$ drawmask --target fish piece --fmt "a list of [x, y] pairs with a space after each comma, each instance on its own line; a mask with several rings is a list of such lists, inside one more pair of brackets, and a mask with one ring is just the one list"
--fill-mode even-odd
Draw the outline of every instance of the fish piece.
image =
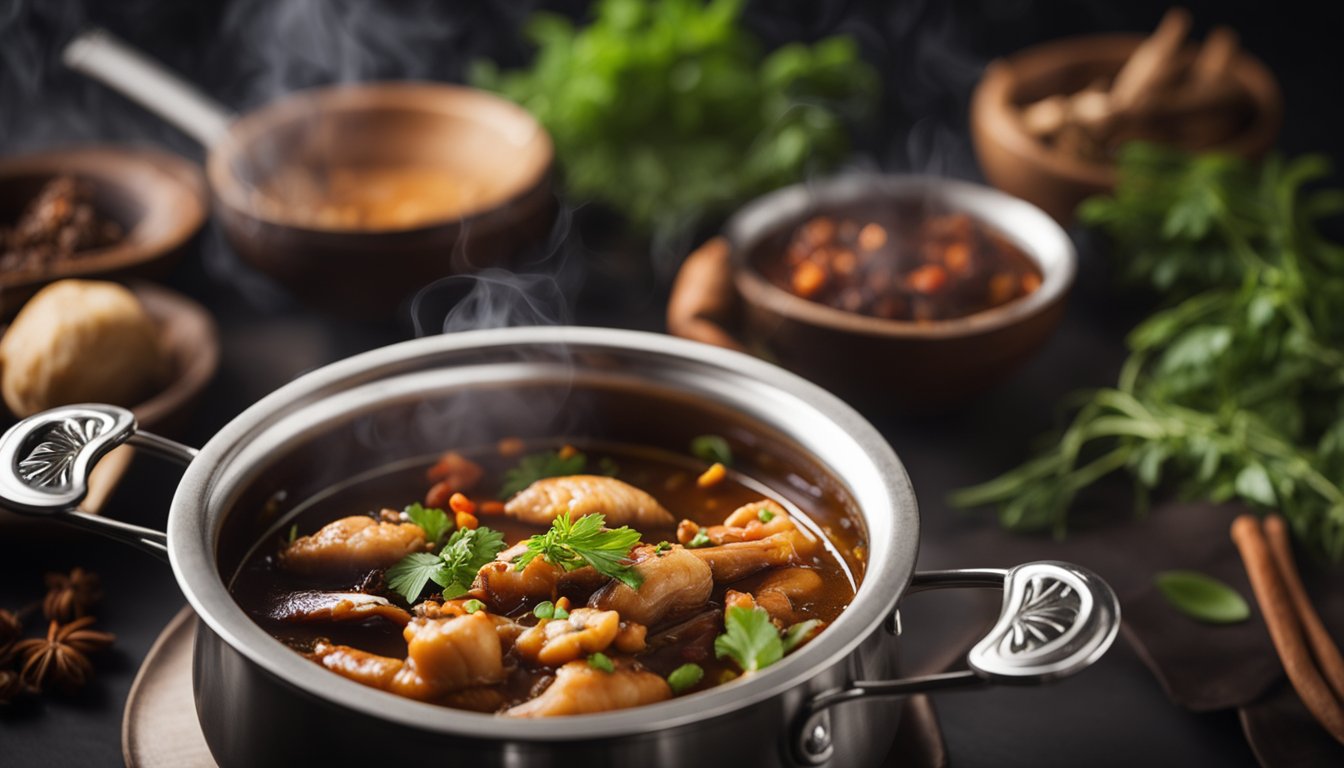
[[537, 697], [504, 711], [504, 716], [534, 718], [588, 714], [640, 706], [669, 699], [673, 693], [663, 677], [625, 663], [620, 664], [612, 673], [593, 668], [585, 661], [579, 660], [568, 663], [558, 668], [555, 681]]
[[382, 618], [404, 627], [411, 619], [411, 614], [382, 597], [358, 592], [330, 592], [306, 590], [277, 595], [264, 614], [268, 619], [296, 623], [307, 623], [337, 621], [361, 621], [373, 618]]
[[714, 581], [725, 583], [732, 582], [765, 569], [798, 564], [799, 559], [795, 550], [791, 533], [780, 533], [759, 540], [738, 542], [687, 550], [707, 565], [712, 572]]
[[642, 579], [642, 585], [636, 590], [617, 580], [610, 581], [591, 596], [588, 605], [594, 608], [617, 611], [622, 618], [648, 626], [656, 626], [666, 619], [703, 607], [708, 600], [713, 587], [713, 579], [710, 566], [678, 544], [660, 553], [651, 545], [640, 545], [632, 551], [632, 568]]
[[612, 477], [589, 475], [573, 475], [537, 480], [506, 503], [504, 512], [524, 522], [537, 525], [550, 525], [555, 518], [567, 514], [572, 520], [590, 514], [604, 514], [607, 527], [629, 526], [642, 530], [675, 525], [676, 521], [672, 514], [646, 492]]
[[346, 573], [389, 567], [410, 553], [426, 550], [425, 532], [419, 526], [412, 523], [381, 522], [369, 516], [351, 516], [331, 522], [311, 535], [299, 537], [289, 544], [279, 555], [279, 564], [284, 569], [301, 574]]
[[495, 624], [487, 612], [480, 611], [474, 614], [446, 619], [412, 619], [403, 632], [408, 644], [408, 654], [405, 660], [384, 657], [347, 646], [336, 645], [321, 641], [315, 646], [312, 657], [328, 669], [360, 683], [421, 701], [432, 701], [454, 691], [501, 682], [504, 678], [503, 652]]
[[518, 654], [531, 662], [547, 666], [558, 666], [595, 652], [606, 650], [616, 639], [621, 630], [621, 616], [614, 611], [602, 611], [589, 608], [579, 608], [571, 611], [566, 619], [543, 619], [536, 625], [523, 631], [516, 641], [515, 648]]

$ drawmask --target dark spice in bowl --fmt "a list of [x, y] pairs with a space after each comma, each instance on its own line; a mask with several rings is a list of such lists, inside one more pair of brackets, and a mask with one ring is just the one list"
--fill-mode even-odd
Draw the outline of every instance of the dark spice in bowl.
[[815, 216], [793, 229], [782, 258], [758, 265], [773, 283], [798, 296], [846, 311], [891, 320], [929, 322], [964, 317], [1014, 301], [1040, 288], [1043, 273], [1031, 258], [999, 232], [966, 213], [945, 213], [933, 210], [924, 200], [901, 200], [866, 211], [831, 212]]
[[123, 227], [95, 207], [91, 183], [68, 176], [57, 176], [46, 183], [27, 205], [13, 227], [0, 227], [0, 271], [10, 272], [19, 271], [46, 272], [55, 264], [117, 244], [124, 238]]

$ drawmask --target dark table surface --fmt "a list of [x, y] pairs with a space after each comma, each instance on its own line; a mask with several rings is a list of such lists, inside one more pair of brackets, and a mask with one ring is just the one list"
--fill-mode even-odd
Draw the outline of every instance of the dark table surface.
[[[198, 147], [104, 91], [56, 69], [56, 43], [87, 22], [102, 23], [197, 79], [229, 102], [244, 107], [300, 85], [343, 78], [407, 75], [457, 79], [466, 56], [491, 51], [506, 58], [521, 56], [513, 27], [525, 13], [488, 3], [440, 4], [432, 23], [392, 6], [380, 7], [396, 26], [368, 22], [369, 4], [127, 2], [110, 4], [0, 0], [0, 151], [10, 152], [63, 140], [114, 139], [164, 145], [199, 158]], [[1072, 32], [1150, 29], [1162, 11], [1161, 3], [987, 2], [979, 3], [753, 3], [751, 23], [766, 39], [806, 38], [837, 30], [858, 34], [887, 83], [883, 117], [862, 143], [862, 165], [976, 177], [963, 126], [966, 98], [985, 60], [1033, 42]], [[1068, 558], [1068, 541], [1026, 540], [995, 532], [991, 515], [952, 511], [943, 501], [949, 490], [987, 477], [1023, 459], [1031, 437], [1050, 426], [1059, 397], [1072, 389], [1111, 382], [1123, 353], [1122, 332], [1142, 308], [1114, 293], [1099, 255], [1083, 242], [1081, 278], [1062, 328], [1035, 359], [1004, 384], [955, 413], [874, 418], [908, 467], [923, 507], [920, 567], [1005, 566], [1023, 555]], [[1131, 649], [1123, 642], [1084, 675], [1047, 688], [985, 690], [941, 696], [936, 701], [954, 766], [1131, 765], [1254, 765], [1233, 713], [1192, 714], [1171, 705]], [[135, 671], [160, 629], [183, 603], [166, 564], [74, 530], [0, 525], [0, 606], [15, 607], [42, 593], [41, 573], [79, 565], [101, 573], [107, 594], [98, 617], [118, 638], [114, 652], [100, 662], [98, 680], [75, 699], [51, 698], [0, 716], [0, 766], [114, 765], [120, 762], [121, 711]], [[199, 444], [240, 410], [276, 387], [319, 365], [412, 335], [404, 315], [380, 326], [311, 314], [239, 264], [211, 226], [198, 247], [166, 282], [205, 303], [220, 324], [222, 349], [221, 371], [203, 401], [187, 440]], [[1288, 106], [1282, 145], [1290, 151], [1322, 150], [1337, 156], [1344, 127], [1339, 104], [1340, 47], [1328, 38], [1326, 20], [1293, 27], [1263, 23], [1261, 9], [1192, 2], [1201, 30], [1214, 22], [1231, 22], [1282, 78]], [[571, 240], [554, 261], [556, 281], [566, 299], [552, 313], [582, 323], [661, 330], [659, 282], [616, 298], [591, 286], [611, 285], [613, 253], [598, 254]], [[911, 662], [928, 659], [989, 624], [996, 596], [939, 594], [914, 597], [903, 608]], [[174, 487], [175, 470], [140, 457], [106, 510], [107, 515], [150, 525], [161, 524]], [[1276, 20], [1309, 16], [1311, 4], [1276, 4]], [[689, 243], [656, 247], [653, 261], [668, 261]], [[360, 56], [353, 64], [333, 52], [353, 50]]]

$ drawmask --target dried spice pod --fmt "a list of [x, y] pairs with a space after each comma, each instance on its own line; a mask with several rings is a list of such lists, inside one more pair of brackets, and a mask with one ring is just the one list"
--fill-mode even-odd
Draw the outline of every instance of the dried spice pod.
[[43, 612], [48, 621], [69, 622], [86, 615], [102, 596], [99, 577], [95, 573], [76, 567], [68, 574], [48, 573], [45, 578], [48, 591], [43, 603]]
[[23, 682], [19, 672], [12, 670], [0, 669], [0, 706], [9, 704], [21, 695], [29, 691]]
[[35, 689], [71, 692], [81, 687], [92, 677], [93, 667], [88, 655], [114, 643], [114, 635], [88, 628], [94, 623], [93, 617], [83, 617], [67, 624], [51, 621], [46, 638], [37, 638], [21, 641], [14, 646], [21, 660], [20, 675], [25, 684]]
[[0, 609], [0, 660], [4, 655], [4, 649], [22, 636], [23, 624], [18, 614], [4, 609]]

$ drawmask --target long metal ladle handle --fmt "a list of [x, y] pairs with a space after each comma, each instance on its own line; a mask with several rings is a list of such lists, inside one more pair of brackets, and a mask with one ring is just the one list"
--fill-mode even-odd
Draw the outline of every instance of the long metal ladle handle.
[[91, 29], [76, 36], [64, 49], [62, 59], [67, 66], [115, 89], [178, 127], [208, 148], [225, 137], [237, 115], [166, 68], [102, 29]]
[[968, 669], [902, 679], [852, 682], [848, 688], [820, 693], [807, 702], [798, 718], [793, 747], [795, 760], [804, 765], [821, 765], [834, 755], [828, 711], [837, 704], [858, 700], [994, 684], [1042, 684], [1075, 674], [1099, 659], [1111, 647], [1120, 627], [1120, 605], [1114, 592], [1097, 574], [1076, 565], [1055, 561], [1037, 561], [1008, 569], [971, 569], [916, 573], [907, 594], [927, 590], [958, 587], [1003, 587], [1001, 615], [991, 630], [972, 648], [967, 657]]
[[78, 509], [88, 492], [88, 478], [97, 462], [111, 450], [124, 443], [135, 445], [150, 454], [188, 464], [198, 455], [196, 449], [149, 433], [138, 432], [134, 415], [125, 408], [99, 404], [82, 404], [51, 409], [20, 421], [0, 436], [0, 505], [16, 513], [57, 519], [136, 546], [162, 558], [167, 558], [167, 537], [163, 532], [86, 513]]

